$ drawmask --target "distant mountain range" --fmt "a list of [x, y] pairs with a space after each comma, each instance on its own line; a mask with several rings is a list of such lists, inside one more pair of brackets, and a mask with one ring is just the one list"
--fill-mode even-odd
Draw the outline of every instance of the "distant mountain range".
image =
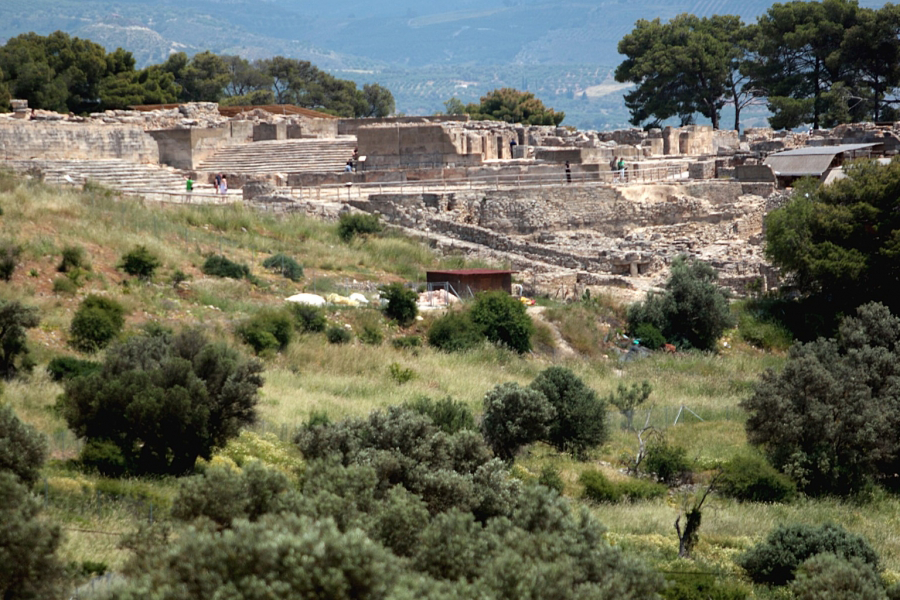
[[[0, 42], [30, 30], [43, 35], [59, 30], [100, 43], [111, 50], [121, 46], [135, 55], [139, 67], [164, 61], [171, 52], [183, 51], [189, 54], [205, 50], [253, 59], [281, 55], [307, 60], [337, 76], [362, 83], [377, 82], [393, 90], [399, 111], [408, 114], [430, 114], [443, 109], [443, 102], [455, 95], [464, 102], [474, 101], [491, 89], [507, 86], [531, 90], [548, 105], [568, 113], [564, 124], [600, 129], [626, 126], [628, 115], [611, 72], [622, 59], [615, 48], [640, 18], [667, 20], [685, 11], [700, 16], [735, 13], [750, 23], [772, 4], [765, 0], [459, 0], [452, 2], [433, 0], [348, 0], [338, 3], [313, 0], [32, 0], [25, 2], [0, 2]], [[863, 0], [860, 5], [878, 7], [884, 2]]]

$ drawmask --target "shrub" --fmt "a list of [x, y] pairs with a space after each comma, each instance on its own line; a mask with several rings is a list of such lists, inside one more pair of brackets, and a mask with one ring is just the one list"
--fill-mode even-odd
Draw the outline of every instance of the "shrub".
[[78, 460], [84, 468], [111, 477], [122, 477], [129, 469], [125, 457], [120, 447], [114, 441], [103, 439], [88, 439], [83, 447]]
[[138, 245], [130, 251], [123, 255], [118, 266], [120, 268], [128, 274], [143, 279], [150, 279], [158, 267], [162, 265], [162, 261], [154, 254], [143, 245]]
[[413, 322], [418, 313], [417, 304], [418, 295], [415, 291], [407, 288], [400, 283], [395, 282], [390, 284], [378, 287], [382, 298], [386, 303], [382, 309], [386, 317], [396, 322], [403, 327], [407, 326]]
[[59, 527], [51, 524], [49, 519], [40, 516], [40, 501], [12, 473], [0, 471], [0, 551], [3, 560], [0, 569], [0, 591], [5, 599], [20, 600], [39, 598], [61, 598], [67, 596], [65, 573], [56, 553], [62, 539]]
[[724, 464], [721, 474], [717, 480], [717, 489], [723, 494], [743, 501], [764, 502], [784, 502], [789, 501], [794, 497], [796, 490], [794, 483], [786, 476], [780, 473], [760, 456], [750, 455], [736, 457]]
[[61, 261], [57, 267], [58, 272], [66, 273], [72, 270], [77, 269], [87, 270], [90, 268], [84, 248], [80, 246], [65, 246], [61, 253]]
[[666, 343], [666, 339], [657, 327], [649, 323], [641, 323], [634, 329], [634, 334], [635, 338], [639, 339], [642, 345], [651, 350], [658, 350]]
[[799, 567], [796, 579], [790, 587], [796, 600], [845, 600], [851, 598], [857, 600], [886, 600], [887, 596], [878, 573], [871, 566], [857, 557], [847, 559], [838, 557], [832, 554], [819, 554], [808, 559]]
[[178, 493], [173, 502], [171, 513], [174, 518], [184, 521], [190, 521], [200, 517], [207, 517], [220, 528], [230, 527], [234, 519], [240, 518], [255, 521], [266, 514], [280, 512], [294, 504], [287, 477], [279, 471], [267, 468], [258, 461], [251, 461], [240, 471], [227, 467], [211, 467], [201, 474], [184, 479], [180, 482]]
[[0, 404], [0, 473], [8, 472], [16, 476], [19, 481], [27, 485], [32, 485], [39, 479], [40, 471], [48, 452], [46, 439], [31, 426], [24, 423], [19, 419], [9, 405]]
[[171, 278], [171, 282], [173, 287], [178, 288], [180, 284], [190, 279], [190, 276], [179, 269], [176, 269], [172, 274]]
[[40, 321], [37, 308], [24, 306], [18, 301], [5, 301], [0, 298], [0, 378], [10, 379], [20, 372], [30, 372], [34, 365], [27, 343], [27, 330], [36, 327]]
[[377, 311], [371, 310], [362, 310], [357, 313], [357, 318], [355, 324], [358, 330], [358, 337], [362, 343], [375, 346], [383, 344], [384, 334], [382, 330], [383, 318]]
[[664, 440], [660, 440], [648, 445], [641, 467], [645, 472], [655, 475], [659, 481], [670, 485], [680, 483], [691, 470], [686, 451], [683, 447], [671, 445]]
[[284, 277], [295, 282], [303, 278], [304, 273], [301, 265], [292, 258], [282, 253], [277, 253], [265, 259], [261, 265], [265, 268], [271, 270], [280, 274]]
[[382, 231], [382, 227], [378, 215], [363, 213], [344, 213], [339, 216], [338, 231], [338, 236], [345, 242], [349, 242], [357, 235], [378, 233]]
[[550, 367], [539, 373], [529, 387], [541, 393], [554, 409], [555, 417], [550, 424], [547, 441], [559, 450], [573, 453], [576, 457], [583, 457], [589, 450], [604, 444], [608, 436], [606, 421], [607, 413], [605, 402], [569, 369], [562, 367]]
[[738, 582], [730, 580], [720, 580], [708, 574], [688, 573], [684, 574], [676, 573], [667, 576], [668, 585], [662, 592], [663, 600], [744, 600], [750, 596], [750, 592], [745, 586]]
[[753, 547], [736, 559], [737, 564], [743, 568], [754, 582], [772, 585], [785, 585], [794, 579], [798, 566], [811, 557], [825, 553], [833, 554], [844, 559], [856, 558], [878, 570], [878, 558], [876, 553], [864, 538], [848, 532], [840, 526], [829, 524], [816, 527], [802, 524], [791, 524], [776, 527], [768, 536], [766, 540]]
[[61, 276], [54, 278], [52, 286], [54, 293], [72, 295], [76, 294], [79, 288], [78, 283], [69, 277]]
[[497, 457], [510, 462], [522, 446], [546, 438], [556, 413], [556, 409], [541, 392], [532, 388], [524, 388], [515, 383], [509, 382], [496, 386], [484, 396], [484, 414], [481, 427], [485, 438]]
[[421, 347], [421, 337], [414, 335], [402, 336], [391, 340], [391, 345], [397, 349], [404, 349], [417, 348]]
[[98, 362], [80, 359], [69, 356], [62, 356], [52, 359], [48, 364], [47, 371], [52, 380], [59, 382], [71, 378], [90, 374], [97, 371], [101, 368], [102, 364]]
[[427, 332], [427, 337], [429, 345], [446, 352], [463, 351], [474, 347], [481, 343], [484, 337], [479, 328], [472, 320], [468, 312], [454, 310], [434, 320]]
[[225, 278], [240, 279], [245, 278], [250, 279], [251, 276], [249, 267], [246, 264], [236, 263], [221, 255], [211, 255], [205, 261], [201, 268], [203, 274]]
[[538, 484], [542, 485], [557, 492], [557, 493], [562, 494], [565, 486], [559, 470], [551, 465], [544, 465], [542, 468], [537, 480]]
[[617, 486], [610, 481], [603, 473], [595, 469], [590, 469], [581, 473], [578, 481], [583, 487], [583, 493], [585, 497], [595, 502], [604, 503], [613, 503], [618, 502], [621, 498], [621, 493]]
[[668, 489], [665, 485], [642, 479], [636, 479], [630, 478], [616, 483], [616, 486], [623, 497], [631, 501], [636, 501], [647, 500], [666, 496]]
[[531, 348], [531, 336], [534, 331], [534, 324], [526, 312], [526, 307], [516, 298], [502, 291], [479, 292], [472, 305], [470, 311], [472, 321], [479, 327], [486, 338], [493, 343], [503, 345], [519, 353], [529, 352]]
[[784, 350], [789, 348], [792, 342], [792, 334], [787, 328], [776, 322], [762, 318], [748, 312], [740, 312], [738, 319], [738, 330], [742, 340], [754, 346], [766, 350]]
[[668, 490], [665, 486], [648, 481], [636, 479], [630, 479], [620, 482], [611, 482], [601, 471], [592, 469], [583, 472], [579, 477], [579, 482], [584, 488], [584, 496], [595, 502], [615, 503], [625, 499], [631, 501], [646, 500], [665, 496]]
[[109, 344], [121, 331], [124, 325], [124, 308], [116, 301], [107, 297], [95, 295], [89, 295], [82, 301], [73, 317], [70, 327], [70, 344], [79, 351], [93, 353]]
[[16, 268], [21, 251], [21, 247], [13, 242], [5, 241], [0, 244], [0, 279], [6, 281], [10, 280]]
[[323, 308], [307, 304], [295, 303], [289, 303], [289, 310], [294, 316], [296, 327], [302, 332], [320, 332], [324, 331], [327, 325], [327, 319]]
[[293, 320], [287, 312], [279, 310], [263, 310], [242, 323], [237, 329], [237, 333], [243, 341], [252, 347], [257, 354], [267, 350], [283, 350], [288, 346], [293, 336]]
[[727, 295], [716, 285], [717, 273], [709, 264], [696, 260], [690, 260], [680, 255], [672, 264], [670, 276], [666, 284], [666, 292], [659, 294], [650, 294], [645, 301], [630, 306], [627, 315], [630, 333], [635, 334], [639, 326], [646, 323], [657, 328], [668, 341], [680, 346], [697, 348], [703, 350], [713, 350], [717, 341], [726, 329], [734, 325], [734, 319], [731, 314]]
[[847, 317], [841, 322], [838, 340], [824, 340], [792, 346], [787, 364], [779, 374], [769, 370], [763, 374], [752, 395], [740, 404], [750, 415], [745, 425], [749, 442], [762, 448], [772, 465], [789, 476], [807, 493], [813, 495], [826, 493], [851, 494], [863, 488], [872, 480], [891, 483], [900, 468], [900, 438], [895, 434], [900, 428], [900, 406], [896, 401], [893, 382], [900, 376], [900, 320], [880, 304], [868, 304], [857, 309], [857, 317]]
[[430, 417], [435, 426], [446, 433], [451, 435], [462, 430], [475, 430], [474, 416], [468, 406], [460, 401], [456, 401], [450, 396], [434, 401], [425, 396], [420, 396], [404, 405], [417, 413]]
[[248, 360], [232, 348], [209, 342], [200, 332], [189, 330], [176, 334], [136, 335], [107, 352], [101, 371], [64, 381], [64, 392], [57, 401], [57, 408], [77, 436], [85, 438], [106, 465], [121, 463], [121, 471], [133, 474], [182, 474], [191, 470], [198, 456], [209, 460], [213, 448], [221, 447], [254, 419], [258, 388], [262, 385], [261, 364], [254, 360]]
[[410, 381], [415, 377], [415, 372], [410, 368], [406, 368], [396, 362], [394, 362], [389, 365], [389, 372], [391, 379], [399, 385], [401, 385]]
[[352, 333], [347, 329], [339, 325], [330, 325], [325, 332], [326, 338], [330, 344], [342, 344], [350, 342], [352, 339]]

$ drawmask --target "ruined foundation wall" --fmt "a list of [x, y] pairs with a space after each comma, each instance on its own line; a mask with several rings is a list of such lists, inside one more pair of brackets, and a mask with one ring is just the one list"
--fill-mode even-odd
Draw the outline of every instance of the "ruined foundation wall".
[[139, 163], [159, 163], [159, 156], [156, 141], [137, 125], [90, 125], [79, 123], [0, 122], [0, 157], [7, 160], [19, 160], [36, 158], [51, 159], [121, 159]]

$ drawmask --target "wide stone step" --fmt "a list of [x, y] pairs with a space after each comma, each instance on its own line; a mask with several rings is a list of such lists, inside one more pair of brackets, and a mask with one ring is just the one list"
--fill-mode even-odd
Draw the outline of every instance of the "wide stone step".
[[245, 145], [224, 147], [198, 166], [198, 170], [208, 172], [225, 172], [255, 174], [279, 172], [331, 172], [343, 170], [346, 161], [351, 157], [356, 144], [356, 138], [345, 138], [330, 140], [298, 140], [257, 142]]

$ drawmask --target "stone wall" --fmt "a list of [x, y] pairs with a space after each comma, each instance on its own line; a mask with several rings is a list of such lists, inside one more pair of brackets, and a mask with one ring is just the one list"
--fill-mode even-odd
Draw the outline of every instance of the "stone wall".
[[132, 125], [100, 125], [60, 122], [37, 122], [11, 120], [0, 122], [0, 159], [15, 160], [38, 158], [49, 159], [109, 159], [116, 158], [139, 163], [157, 163], [159, 159], [157, 144], [151, 136], [145, 134], [141, 127]]
[[447, 165], [460, 166], [469, 166], [481, 164], [482, 154], [470, 148], [474, 144], [461, 129], [445, 129], [441, 124], [421, 124], [419, 125], [375, 125], [358, 128], [358, 140], [359, 154], [366, 157], [366, 169], [385, 169], [410, 168]]
[[336, 134], [341, 135], [358, 135], [358, 130], [362, 127], [376, 125], [421, 124], [430, 124], [442, 122], [453, 122], [464, 123], [470, 120], [469, 115], [440, 115], [436, 116], [416, 116], [394, 117], [347, 119], [340, 119], [337, 124]]

